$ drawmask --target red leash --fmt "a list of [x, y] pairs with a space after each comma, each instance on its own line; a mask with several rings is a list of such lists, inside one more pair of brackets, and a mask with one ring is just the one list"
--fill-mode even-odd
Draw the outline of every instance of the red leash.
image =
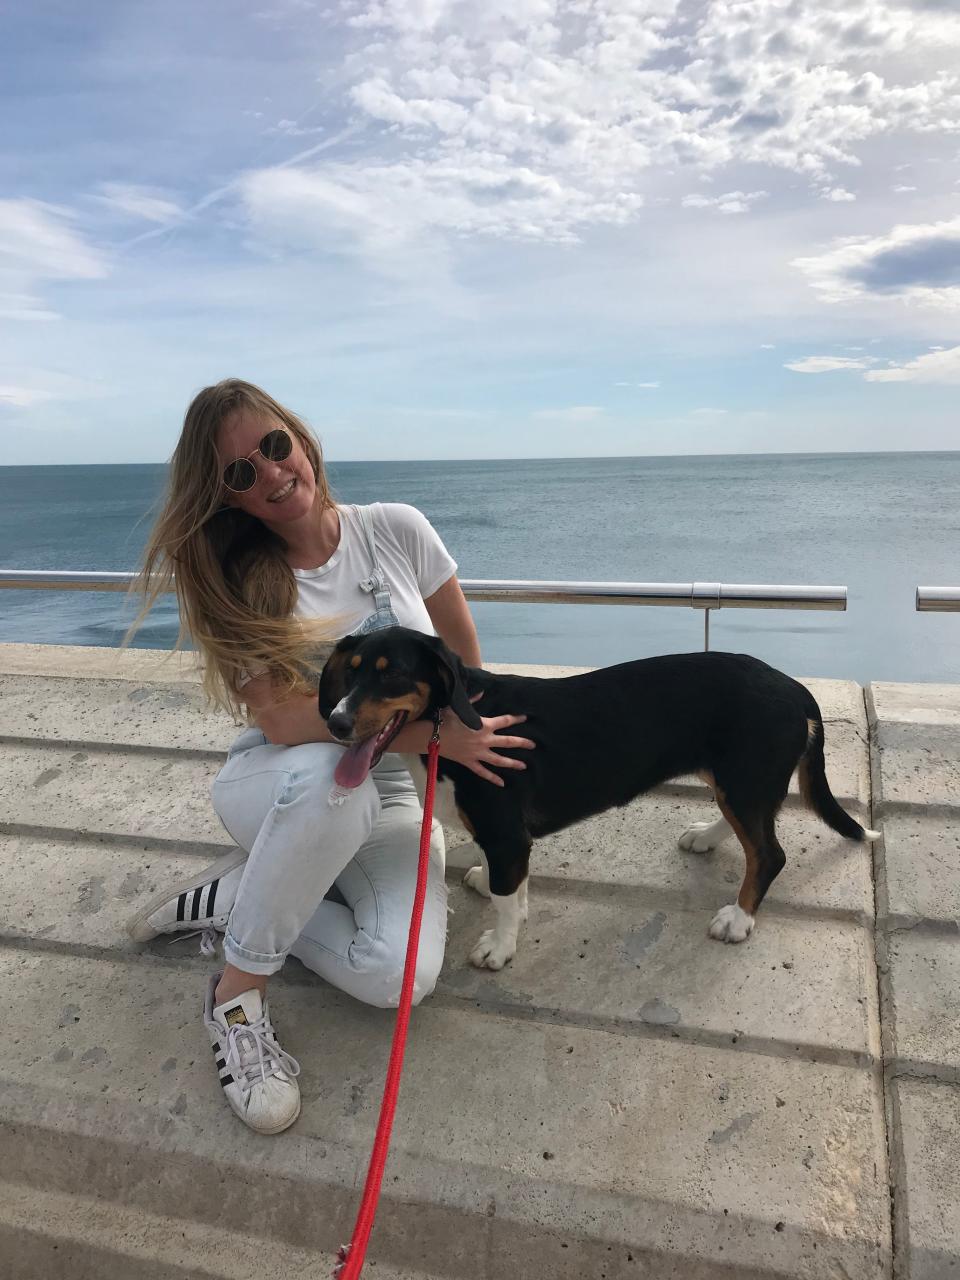
[[338, 1280], [359, 1280], [377, 1207], [397, 1101], [411, 1007], [419, 941], [428, 877], [430, 844], [439, 748], [440, 716], [437, 712], [433, 734], [428, 747], [427, 774], [419, 852], [418, 874], [408, 939], [402, 986], [379, 1120], [361, 1202], [350, 1245], [340, 1247], [334, 1275]]

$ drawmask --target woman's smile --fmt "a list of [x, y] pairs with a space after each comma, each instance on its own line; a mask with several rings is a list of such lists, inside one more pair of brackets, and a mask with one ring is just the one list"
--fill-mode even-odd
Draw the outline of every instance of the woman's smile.
[[294, 490], [298, 482], [298, 478], [294, 475], [277, 490], [268, 496], [267, 501], [274, 503], [278, 503], [284, 501]]

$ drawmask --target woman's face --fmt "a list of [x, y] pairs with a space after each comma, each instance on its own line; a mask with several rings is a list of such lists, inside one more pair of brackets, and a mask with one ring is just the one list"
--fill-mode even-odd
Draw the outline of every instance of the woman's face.
[[252, 488], [238, 494], [224, 488], [224, 501], [269, 524], [282, 524], [301, 518], [312, 510], [317, 491], [315, 478], [309, 460], [295, 435], [287, 429], [293, 445], [290, 455], [282, 461], [268, 461], [257, 451], [260, 441], [268, 431], [283, 427], [282, 423], [255, 414], [247, 409], [237, 409], [225, 417], [217, 433], [216, 446], [221, 473], [226, 465], [239, 458], [248, 458], [256, 469], [257, 479]]

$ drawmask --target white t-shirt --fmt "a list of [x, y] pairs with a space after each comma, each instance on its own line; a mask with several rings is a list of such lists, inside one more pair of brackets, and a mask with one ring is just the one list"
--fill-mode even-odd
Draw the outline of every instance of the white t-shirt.
[[[455, 575], [458, 566], [425, 516], [413, 506], [396, 503], [370, 505], [377, 555], [391, 598], [391, 605], [401, 625], [433, 635], [435, 631], [423, 602]], [[359, 585], [374, 572], [362, 525], [356, 506], [339, 506], [340, 544], [326, 563], [314, 569], [293, 569], [300, 592], [294, 614], [302, 618], [341, 618], [340, 635], [350, 634], [376, 609], [373, 595]]]

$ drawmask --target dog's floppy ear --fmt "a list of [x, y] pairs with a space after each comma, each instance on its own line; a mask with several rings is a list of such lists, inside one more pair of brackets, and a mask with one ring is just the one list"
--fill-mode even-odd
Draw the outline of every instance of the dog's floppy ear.
[[348, 655], [356, 648], [362, 637], [358, 635], [349, 635], [339, 641], [327, 661], [321, 674], [318, 692], [318, 705], [320, 714], [325, 720], [346, 693], [345, 679]]
[[447, 695], [447, 703], [467, 727], [477, 729], [482, 728], [482, 720], [470, 701], [467, 689], [466, 668], [461, 660], [439, 637], [423, 635], [422, 639], [425, 645], [438, 660], [438, 672], [445, 686]]

